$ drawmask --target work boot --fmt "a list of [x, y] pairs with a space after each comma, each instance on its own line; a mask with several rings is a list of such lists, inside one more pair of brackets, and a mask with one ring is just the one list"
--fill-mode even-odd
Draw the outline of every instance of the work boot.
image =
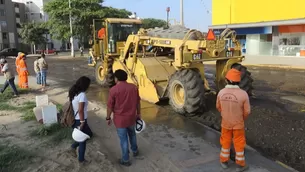
[[242, 166], [237, 165], [239, 166], [236, 168], [236, 172], [243, 172], [249, 169], [249, 166], [248, 165]]
[[127, 166], [131, 166], [131, 162], [129, 161], [125, 162], [121, 159], [118, 160], [119, 164], [129, 167]]
[[221, 162], [220, 164], [223, 169], [228, 169], [229, 167], [229, 166], [228, 162]]
[[137, 157], [139, 155], [139, 151], [135, 152], [133, 152], [133, 157]]
[[82, 166], [86, 166], [90, 164], [90, 161], [85, 160], [83, 161], [79, 161], [79, 165]]

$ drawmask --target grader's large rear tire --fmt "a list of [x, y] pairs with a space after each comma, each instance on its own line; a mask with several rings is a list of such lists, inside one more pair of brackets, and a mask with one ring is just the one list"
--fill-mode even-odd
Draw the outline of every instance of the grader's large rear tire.
[[112, 67], [113, 63], [113, 59], [108, 59], [107, 74], [105, 75], [103, 75], [103, 70], [104, 70], [103, 66], [103, 62], [101, 61], [97, 62], [96, 66], [95, 67], [95, 74], [96, 82], [102, 86], [105, 87], [110, 87], [114, 85], [114, 75]]
[[169, 83], [169, 102], [172, 107], [177, 113], [182, 114], [188, 116], [192, 116], [197, 114], [198, 113], [203, 112], [205, 106], [204, 93], [204, 84], [202, 79], [201, 78], [199, 73], [193, 70], [189, 69], [185, 69], [178, 71], [172, 75], [170, 80]]
[[241, 80], [239, 86], [239, 87], [247, 92], [249, 96], [252, 96], [253, 95], [252, 90], [253, 92], [253, 81], [254, 81], [252, 77], [251, 78], [251, 73], [248, 71], [246, 67], [240, 64], [233, 64], [231, 68], [234, 68], [240, 71], [241, 73]]

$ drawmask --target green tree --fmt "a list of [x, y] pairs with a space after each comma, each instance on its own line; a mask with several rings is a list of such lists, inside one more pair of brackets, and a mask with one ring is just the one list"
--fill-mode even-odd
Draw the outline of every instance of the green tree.
[[159, 27], [165, 27], [163, 28], [167, 27], [167, 22], [164, 20], [152, 18], [147, 18], [142, 20], [143, 24], [143, 28], [145, 29]]
[[[108, 17], [125, 18], [132, 13], [128, 11], [123, 9], [118, 9], [110, 7], [102, 7], [103, 0], [71, 0], [71, 8], [73, 32], [73, 36], [81, 40], [83, 40], [91, 35], [91, 31], [90, 26], [92, 23], [93, 19], [100, 19]], [[44, 7], [44, 11], [49, 15], [48, 26], [50, 32], [54, 38], [61, 40], [68, 40], [71, 35], [70, 32], [69, 17], [70, 11], [69, 7], [68, 0], [54, 0], [47, 3]]]
[[[26, 24], [22, 24], [22, 27], [20, 33], [19, 33], [24, 43], [32, 45], [32, 46], [41, 44], [44, 45], [46, 44], [47, 40], [45, 36], [48, 32], [48, 30], [45, 26], [44, 23], [28, 23]], [[35, 52], [35, 49], [34, 50]]]

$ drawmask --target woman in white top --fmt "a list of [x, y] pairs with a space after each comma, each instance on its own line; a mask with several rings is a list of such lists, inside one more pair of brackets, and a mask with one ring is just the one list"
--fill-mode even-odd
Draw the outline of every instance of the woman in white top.
[[[78, 128], [82, 131], [87, 134], [91, 137], [92, 136], [92, 132], [90, 128], [87, 123], [88, 111], [87, 113], [88, 102], [85, 91], [86, 92], [90, 85], [91, 81], [88, 77], [82, 75], [70, 89], [69, 92], [69, 100], [72, 101], [73, 108], [75, 115], [75, 122], [72, 127], [74, 128]], [[76, 142], [71, 145], [72, 150], [71, 151], [76, 158], [76, 148], [79, 147], [78, 154], [78, 159], [80, 163], [86, 162], [85, 161], [84, 157], [85, 155], [86, 145], [86, 141], [82, 142]]]

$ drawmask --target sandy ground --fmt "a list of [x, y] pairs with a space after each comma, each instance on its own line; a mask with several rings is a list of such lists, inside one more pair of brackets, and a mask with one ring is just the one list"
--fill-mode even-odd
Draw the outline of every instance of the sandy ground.
[[[79, 165], [77, 159], [71, 156], [66, 152], [68, 149], [72, 139], [63, 140], [58, 143], [60, 144], [55, 144], [49, 140], [49, 137], [34, 137], [29, 134], [42, 125], [35, 121], [25, 122], [20, 118], [22, 114], [20, 112], [4, 111], [0, 111], [0, 126], [1, 132], [0, 136], [1, 140], [0, 143], [9, 143], [13, 145], [27, 150], [34, 154], [34, 158], [27, 160], [23, 160], [30, 165], [24, 165], [25, 169], [20, 170], [26, 172], [63, 172], [67, 171], [76, 172], [91, 172], [106, 171], [104, 172], [116, 171], [113, 166], [111, 162], [107, 160], [103, 153], [102, 154], [98, 148], [101, 147], [96, 139], [90, 140], [87, 146], [86, 156], [88, 161], [90, 162], [90, 165], [84, 167]], [[36, 92], [23, 95], [21, 97], [12, 99], [10, 103], [12, 105], [17, 106], [21, 105], [25, 102], [31, 101], [35, 101], [35, 96], [38, 93]], [[13, 172], [18, 172], [20, 169], [16, 163], [16, 168]], [[11, 172], [4, 168], [1, 172]], [[12, 169], [13, 167], [9, 168]]]

